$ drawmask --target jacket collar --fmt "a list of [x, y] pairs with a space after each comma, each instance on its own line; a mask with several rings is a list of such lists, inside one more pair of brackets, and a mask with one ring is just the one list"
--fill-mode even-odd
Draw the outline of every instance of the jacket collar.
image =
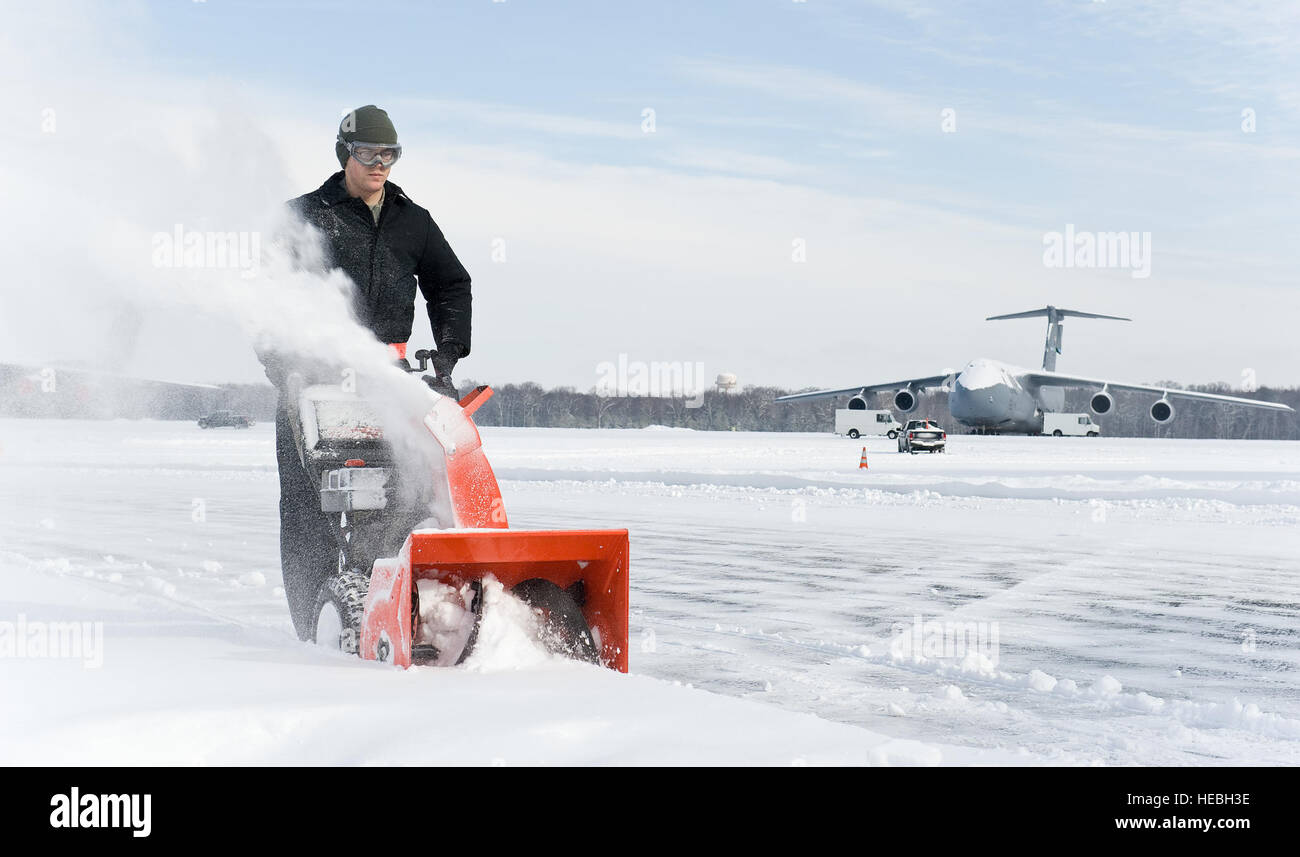
[[[347, 191], [343, 180], [344, 172], [341, 170], [331, 175], [317, 191], [325, 203], [330, 206], [343, 202], [351, 198]], [[384, 187], [384, 197], [385, 203], [389, 200], [409, 202], [409, 198], [400, 187], [390, 181], [386, 181]]]

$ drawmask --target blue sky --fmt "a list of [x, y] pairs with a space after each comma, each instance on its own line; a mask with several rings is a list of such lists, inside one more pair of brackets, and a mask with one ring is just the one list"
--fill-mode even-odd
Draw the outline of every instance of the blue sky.
[[[47, 68], [45, 92], [22, 91], [33, 110], [77, 97], [190, 110], [168, 121], [199, 123], [210, 102], [238, 102], [254, 127], [228, 127], [225, 138], [267, 140], [284, 165], [284, 195], [304, 192], [334, 169], [332, 126], [347, 108], [374, 101], [392, 113], [408, 153], [392, 178], [433, 212], [476, 280], [476, 349], [463, 369], [475, 377], [591, 386], [595, 365], [627, 352], [634, 359], [697, 362], [755, 383], [839, 386], [955, 366], [978, 354], [1032, 364], [1042, 344], [1039, 328], [984, 324], [983, 316], [1049, 304], [1134, 316], [1135, 324], [1073, 328], [1062, 369], [1136, 380], [1235, 381], [1248, 366], [1266, 383], [1300, 383], [1287, 319], [1297, 316], [1297, 244], [1292, 238], [1300, 147], [1296, 44], [1300, 12], [1281, 3], [1133, 2], [906, 3], [827, 0], [695, 3], [467, 2], [388, 4], [368, 16], [355, 4], [206, 1], [82, 7], [80, 15], [36, 12], [29, 68]], [[1152, 277], [1138, 281], [1123, 270], [1049, 270], [1042, 263], [1043, 235], [1070, 223], [1080, 230], [1152, 233]], [[257, 366], [232, 350], [229, 362], [211, 360], [194, 370], [205, 378], [254, 375]], [[135, 367], [145, 369], [159, 348], [146, 324]], [[493, 264], [488, 247], [505, 239], [510, 262]], [[794, 239], [806, 241], [807, 263], [790, 264]], [[642, 128], [646, 108], [654, 110], [654, 133]], [[1253, 111], [1254, 131], [1243, 131], [1244, 110]], [[922, 339], [929, 353], [908, 353]]]
[[[1201, 198], [1183, 182], [1167, 182], [1150, 149], [1133, 148], [1133, 164], [1087, 153], [1086, 136], [1107, 151], [1124, 146], [1126, 135], [1157, 135], [1179, 145], [1238, 147], [1238, 155], [1295, 142], [1294, 61], [1271, 37], [1273, 17], [1266, 10], [1232, 16], [1238, 29], [1214, 30], [1213, 4], [1139, 4], [1119, 2], [925, 4], [771, 0], [764, 2], [491, 2], [393, 3], [369, 21], [350, 3], [209, 2], [147, 4], [137, 33], [143, 49], [126, 61], [142, 73], [228, 79], [293, 97], [412, 106], [399, 112], [403, 130], [466, 143], [518, 145], [562, 159], [623, 165], [666, 162], [688, 170], [692, 160], [674, 148], [699, 147], [748, 154], [731, 171], [800, 180], [855, 193], [896, 193], [917, 185], [943, 186], [979, 209], [1001, 209], [1007, 203], [1058, 209], [1066, 197], [1108, 210], [1117, 209], [1113, 184], [1096, 180], [1102, 164], [1137, 184], [1132, 193], [1161, 191], [1172, 213]], [[643, 108], [656, 110], [659, 149], [636, 145]], [[1268, 195], [1271, 182], [1242, 165], [1234, 174], [1248, 189]], [[1260, 114], [1261, 134], [1243, 138], [1239, 112], [1248, 105]], [[957, 110], [958, 137], [935, 134], [944, 108]], [[702, 158], [698, 170], [717, 168]]]

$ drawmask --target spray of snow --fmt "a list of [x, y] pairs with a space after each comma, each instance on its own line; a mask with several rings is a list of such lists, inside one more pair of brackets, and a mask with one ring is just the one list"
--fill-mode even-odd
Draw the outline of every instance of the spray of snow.
[[[474, 647], [462, 666], [466, 669], [479, 672], [507, 671], [566, 661], [565, 657], [549, 650], [543, 641], [545, 634], [538, 616], [531, 607], [507, 591], [495, 577], [488, 575], [482, 579], [483, 610]], [[468, 582], [458, 587], [431, 580], [419, 580], [419, 624], [415, 636], [415, 642], [433, 645], [440, 652], [436, 665], [442, 667], [455, 665], [469, 639], [474, 626], [474, 615], [470, 608], [474, 593]]]
[[483, 672], [488, 672], [526, 668], [566, 659], [547, 650], [541, 641], [541, 630], [537, 616], [530, 607], [505, 590], [501, 583], [488, 575], [483, 584], [484, 608], [475, 648], [464, 664], [467, 669]]
[[[1, 359], [121, 371], [157, 378], [194, 377], [182, 367], [200, 355], [201, 342], [177, 341], [177, 351], [146, 366], [139, 344], [144, 316], [153, 324], [142, 332], [176, 341], [179, 335], [160, 330], [172, 318], [178, 331], [205, 330], [222, 337], [244, 334], [250, 355], [255, 346], [282, 352], [319, 368], [334, 384], [344, 381], [378, 404], [402, 466], [422, 473], [442, 460], [413, 418], [426, 413], [434, 395], [421, 381], [394, 367], [387, 348], [352, 317], [353, 284], [339, 269], [330, 269], [319, 233], [289, 214], [283, 202], [303, 192], [291, 165], [303, 156], [284, 147], [286, 129], [266, 117], [233, 86], [215, 80], [202, 90], [179, 91], [167, 78], [136, 86], [117, 79], [65, 86], [67, 57], [73, 55], [90, 67], [101, 58], [112, 68], [112, 52], [93, 24], [104, 15], [88, 5], [84, 29], [66, 25], [78, 13], [28, 8], [14, 11], [13, 32], [58, 30], [57, 46], [37, 40], [5, 44], [6, 77], [0, 91], [15, 110], [43, 121], [23, 124], [0, 140], [0, 181], [12, 198], [25, 200], [23, 214], [6, 220], [0, 263], [6, 273], [0, 296], [8, 320]], [[46, 81], [48, 91], [34, 95], [29, 80]], [[35, 152], [42, 169], [31, 169]]]

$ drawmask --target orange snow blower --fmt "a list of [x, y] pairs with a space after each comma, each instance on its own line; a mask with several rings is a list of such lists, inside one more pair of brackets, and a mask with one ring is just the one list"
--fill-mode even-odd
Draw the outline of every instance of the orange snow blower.
[[[493, 394], [489, 386], [478, 387], [459, 401], [437, 395], [414, 432], [424, 441], [432, 472], [414, 480], [394, 465], [393, 449], [382, 440], [382, 426], [358, 395], [339, 392], [338, 384], [299, 389], [299, 418], [293, 425], [305, 468], [321, 487], [321, 510], [338, 513], [339, 571], [327, 578], [316, 600], [315, 641], [403, 667], [419, 664], [451, 665], [464, 662], [474, 648], [491, 580], [533, 609], [540, 641], [550, 650], [626, 673], [628, 667], [629, 543], [627, 530], [509, 530], [497, 480], [484, 452], [472, 414]], [[413, 372], [424, 372], [430, 352], [419, 351]]]

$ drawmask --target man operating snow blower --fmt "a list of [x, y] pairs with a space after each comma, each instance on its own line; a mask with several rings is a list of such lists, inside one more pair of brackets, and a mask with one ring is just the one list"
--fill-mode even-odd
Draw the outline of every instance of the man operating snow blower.
[[[349, 113], [340, 124], [334, 148], [342, 170], [330, 176], [319, 188], [288, 203], [291, 209], [320, 232], [328, 267], [340, 269], [352, 280], [354, 316], [382, 342], [393, 346], [398, 360], [405, 360], [405, 347], [412, 331], [417, 285], [426, 300], [436, 351], [430, 358], [435, 375], [427, 377], [430, 387], [454, 400], [458, 397], [451, 375], [458, 360], [469, 354], [471, 338], [471, 280], [428, 211], [412, 201], [388, 176], [403, 152], [394, 126], [385, 110], [368, 104]], [[289, 410], [298, 406], [286, 386], [294, 367], [285, 355], [270, 350], [258, 350], [268, 377], [279, 391], [276, 425], [276, 441], [280, 488], [280, 545], [284, 586], [296, 632], [307, 640], [315, 628], [314, 605], [323, 581], [338, 569], [339, 551], [330, 515], [322, 511], [320, 490], [304, 468], [295, 441]]]
[[[323, 271], [322, 287], [330, 288], [339, 270], [349, 278], [350, 311], [364, 328], [393, 349], [399, 369], [422, 377], [433, 392], [403, 379], [388, 366], [369, 367], [358, 386], [333, 356], [282, 343], [293, 355], [258, 349], [269, 377], [278, 388], [277, 451], [281, 488], [281, 554], [284, 584], [296, 632], [304, 640], [398, 667], [464, 665], [481, 646], [480, 628], [512, 621], [550, 654], [628, 671], [629, 541], [627, 529], [529, 530], [510, 528], [497, 479], [486, 457], [473, 415], [493, 394], [485, 385], [459, 399], [450, 374], [470, 345], [470, 279], [428, 213], [387, 179], [402, 150], [386, 113], [371, 105], [350, 113], [340, 126], [335, 149], [343, 168], [315, 191], [289, 203], [324, 243], [321, 265], [312, 246], [296, 247], [295, 258]], [[426, 298], [437, 352], [416, 351], [414, 367], [405, 358], [417, 286]], [[325, 329], [306, 331], [315, 350], [329, 337], [334, 319], [324, 318]], [[500, 633], [488, 631], [486, 658]], [[381, 374], [403, 383], [376, 382]]]

